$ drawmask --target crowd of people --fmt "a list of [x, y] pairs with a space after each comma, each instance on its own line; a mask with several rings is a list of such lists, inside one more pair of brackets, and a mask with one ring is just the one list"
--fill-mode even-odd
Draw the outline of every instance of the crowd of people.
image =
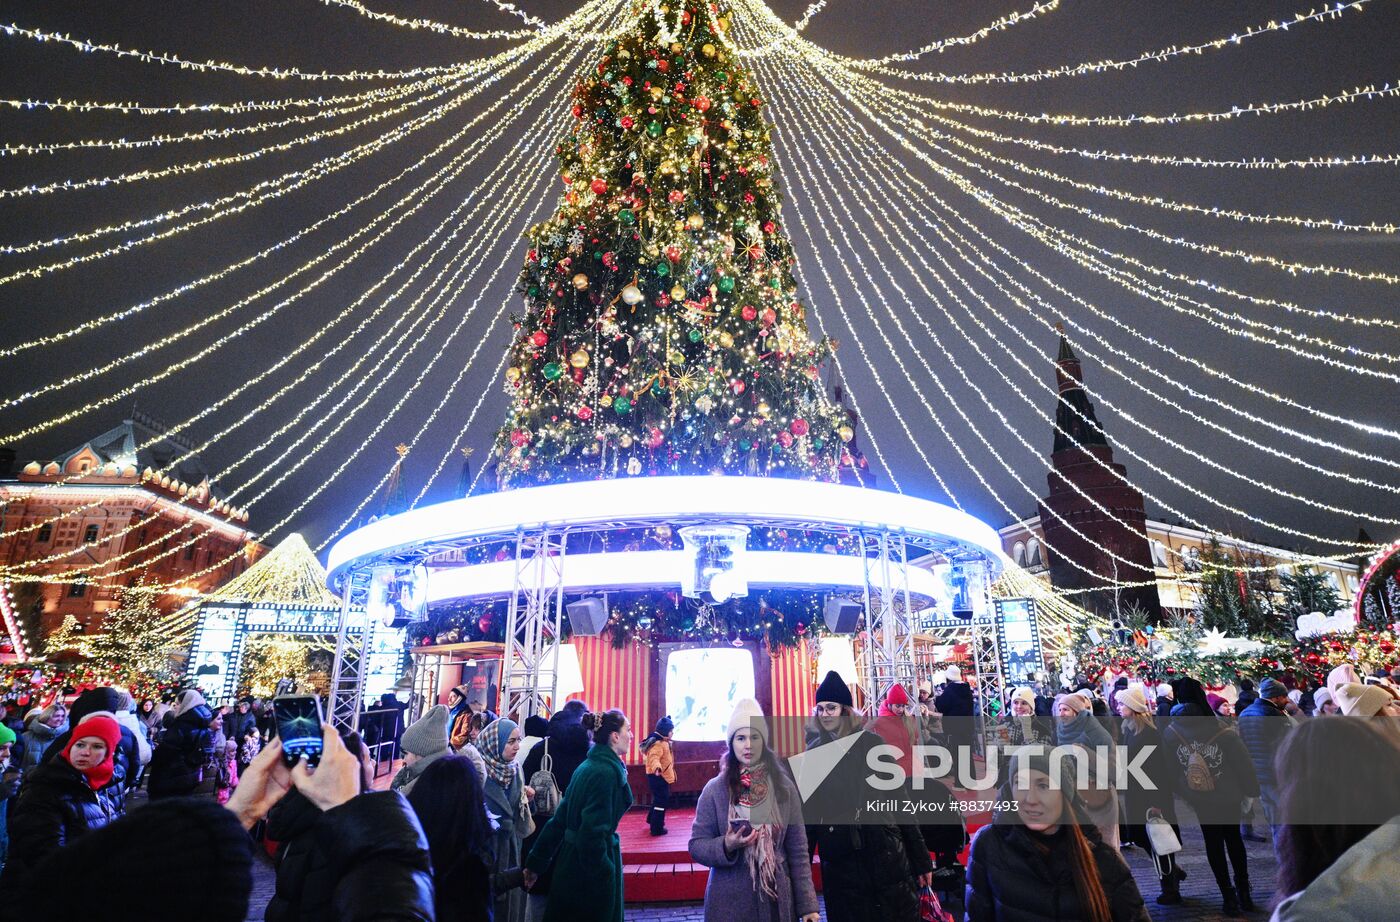
[[[955, 668], [940, 676], [942, 688], [891, 686], [869, 717], [856, 708], [851, 688], [834, 672], [822, 679], [807, 727], [806, 750], [839, 744], [838, 783], [801, 793], [790, 761], [775, 750], [772, 721], [752, 699], [739, 702], [729, 722], [723, 756], [698, 798], [688, 846], [691, 860], [709, 869], [704, 911], [706, 922], [819, 919], [812, 860], [819, 861], [826, 918], [832, 922], [945, 918], [936, 895], [960, 880], [967, 921], [1066, 919], [1140, 922], [1150, 916], [1121, 850], [1140, 847], [1157, 862], [1161, 905], [1181, 902], [1179, 803], [1191, 805], [1227, 916], [1256, 908], [1244, 843], [1252, 805], [1278, 855], [1275, 920], [1390, 918], [1400, 867], [1399, 690], [1343, 666], [1305, 697], [1273, 678], [1212, 693], [1188, 676], [1158, 685], [1129, 681], [1048, 690], [1027, 684], [1000, 701], [1001, 786], [992, 819], [971, 838], [966, 869], [956, 859], [968, 842], [960, 822], [921, 823], [847, 814], [851, 792], [841, 765], [864, 777], [874, 747], [885, 746], [913, 778], [917, 744], [973, 745], [974, 697]], [[383, 745], [381, 756], [399, 767], [386, 791], [376, 791], [371, 743], [326, 725], [319, 765], [284, 760], [268, 702], [246, 699], [213, 707], [192, 687], [160, 703], [104, 686], [21, 713], [9, 706], [0, 725], [0, 919], [75, 918], [98, 892], [117, 918], [153, 918], [148, 872], [181, 873], [170, 913], [243, 920], [251, 893], [253, 831], [275, 848], [276, 880], [267, 920], [408, 919], [520, 921], [623, 920], [623, 867], [617, 826], [634, 803], [625, 760], [637, 734], [626, 714], [571, 701], [550, 717], [517, 721], [492, 713], [460, 687]], [[653, 834], [664, 834], [669, 787], [676, 781], [670, 719], [664, 717], [639, 744], [652, 803], [646, 818]], [[1085, 779], [1062, 748], [1083, 746], [1138, 763], [1150, 784], [1114, 789], [1115, 772]], [[952, 804], [963, 779], [951, 770], [932, 788]], [[384, 729], [367, 718], [364, 732], [383, 737]], [[150, 804], [132, 806], [142, 787]]]

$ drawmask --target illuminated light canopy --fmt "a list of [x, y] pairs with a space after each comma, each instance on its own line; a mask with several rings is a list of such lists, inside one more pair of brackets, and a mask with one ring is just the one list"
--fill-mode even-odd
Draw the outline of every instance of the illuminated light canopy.
[[[428, 552], [446, 545], [513, 538], [521, 530], [549, 529], [585, 531], [656, 524], [725, 523], [832, 530], [879, 530], [902, 534], [913, 542], [946, 549], [951, 554], [981, 557], [992, 561], [993, 576], [1008, 564], [995, 530], [968, 514], [939, 503], [899, 494], [823, 482], [762, 478], [680, 476], [556, 484], [453, 500], [382, 519], [352, 532], [333, 546], [328, 559], [328, 587], [338, 592], [349, 571], [395, 556]], [[430, 581], [429, 599], [438, 599], [444, 575]], [[766, 579], [760, 567], [751, 565], [751, 582], [762, 584]], [[836, 570], [831, 555], [818, 555], [824, 567]]]
[[[686, 551], [641, 551], [566, 555], [562, 563], [562, 589], [567, 593], [586, 591], [677, 591], [692, 563]], [[863, 562], [859, 557], [812, 552], [772, 551], [747, 551], [742, 572], [750, 591], [773, 588], [801, 591], [863, 591], [865, 583]], [[434, 571], [429, 579], [428, 604], [436, 605], [452, 602], [507, 598], [517, 585], [514, 559]], [[943, 597], [944, 591], [934, 573], [920, 568], [909, 569], [911, 602], [918, 608]]]

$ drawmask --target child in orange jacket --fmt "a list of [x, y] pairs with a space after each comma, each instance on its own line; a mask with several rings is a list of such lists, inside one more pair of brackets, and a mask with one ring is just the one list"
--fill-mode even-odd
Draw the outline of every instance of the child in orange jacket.
[[667, 831], [664, 825], [666, 808], [669, 800], [669, 786], [676, 781], [671, 737], [675, 727], [668, 714], [657, 722], [654, 732], [644, 739], [641, 746], [644, 755], [648, 782], [653, 798], [653, 805], [647, 817], [651, 835], [656, 836], [664, 835]]

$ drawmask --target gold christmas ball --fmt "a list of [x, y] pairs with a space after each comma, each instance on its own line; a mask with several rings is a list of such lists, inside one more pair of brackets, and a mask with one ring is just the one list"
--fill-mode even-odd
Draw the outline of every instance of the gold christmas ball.
[[519, 367], [512, 366], [507, 369], [505, 375], [507, 381], [513, 384], [519, 381], [523, 372]]
[[570, 366], [574, 368], [579, 369], [587, 367], [590, 361], [590, 356], [586, 350], [580, 348], [571, 355], [569, 361]]
[[633, 444], [633, 437], [629, 434], [625, 433], [619, 438], [619, 443], [622, 448], [630, 448]]
[[853, 438], [855, 434], [853, 428], [848, 425], [842, 425], [838, 430], [838, 435], [842, 442], [850, 442]]
[[686, 220], [686, 225], [689, 230], [694, 231], [702, 230], [704, 226], [704, 221], [702, 215], [696, 213], [688, 216]]
[[669, 361], [672, 365], [681, 366], [685, 365], [685, 355], [679, 351], [672, 351], [668, 357]]
[[717, 48], [711, 43], [706, 43], [702, 45], [701, 52], [707, 58], [712, 58], [716, 54]]
[[685, 287], [679, 284], [673, 286], [669, 293], [672, 300], [679, 302], [683, 302], [686, 298], [687, 293]]
[[605, 408], [610, 408], [613, 402], [613, 399], [611, 395], [604, 394], [598, 398], [599, 405]]
[[727, 32], [729, 28], [729, 20], [726, 18], [720, 18], [715, 21], [716, 29], [721, 33]]
[[676, 42], [671, 44], [670, 49], [673, 54], [679, 54], [683, 52], [684, 48], [680, 43]]
[[734, 344], [733, 336], [727, 331], [722, 331], [718, 337], [719, 344], [724, 348], [731, 348]]
[[771, 406], [765, 401], [761, 401], [757, 406], [757, 411], [760, 415], [765, 417], [770, 415], [771, 411]]
[[578, 290], [586, 290], [589, 286], [590, 281], [587, 275], [583, 273], [578, 273], [573, 276], [572, 281], [573, 286]]
[[630, 306], [640, 303], [645, 297], [638, 286], [629, 284], [622, 289], [621, 294], [621, 299]]
[[650, 88], [650, 94], [654, 100], [659, 101], [664, 94], [664, 90], [658, 86], [654, 86]]

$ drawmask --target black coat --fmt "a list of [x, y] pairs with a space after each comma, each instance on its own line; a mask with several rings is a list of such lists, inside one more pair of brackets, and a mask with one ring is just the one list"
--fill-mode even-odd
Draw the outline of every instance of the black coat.
[[330, 877], [329, 856], [318, 851], [315, 830], [324, 813], [294, 788], [268, 813], [266, 833], [267, 838], [277, 843], [277, 873], [274, 894], [266, 909], [265, 918], [268, 922], [298, 922], [302, 920], [331, 920], [331, 903], [334, 891], [334, 880]]
[[42, 764], [31, 772], [24, 782], [9, 818], [9, 852], [3, 875], [0, 879], [0, 891], [10, 888], [3, 882], [18, 874], [20, 878], [45, 857], [90, 831], [105, 826], [120, 814], [109, 791], [120, 786], [114, 781], [99, 791], [94, 791], [84, 776], [63, 759], [56, 759]]
[[492, 922], [495, 901], [493, 893], [493, 886], [497, 878], [486, 858], [473, 854], [462, 852], [456, 856], [456, 862], [444, 869], [434, 868], [433, 880], [436, 915], [437, 922]]
[[[1176, 768], [1175, 788], [1192, 806], [1202, 824], [1219, 824], [1238, 823], [1243, 799], [1260, 794], [1258, 782], [1246, 747], [1237, 733], [1210, 719], [1194, 717], [1189, 719], [1175, 719], [1161, 732], [1169, 756], [1174, 756]], [[1214, 780], [1215, 789], [1207, 792], [1191, 791], [1186, 780], [1186, 770], [1193, 752], [1198, 753], [1205, 762]]]
[[970, 685], [964, 682], [949, 682], [935, 700], [936, 709], [944, 716], [959, 717], [972, 717], [974, 713], [974, 704], [972, 692]]
[[1167, 823], [1176, 823], [1173, 792], [1178, 785], [1178, 769], [1174, 752], [1163, 745], [1162, 733], [1153, 726], [1128, 735], [1125, 725], [1124, 744], [1129, 765], [1138, 758], [1138, 753], [1146, 748], [1148, 753], [1139, 766], [1140, 771], [1152, 785], [1150, 789], [1130, 775], [1126, 787], [1122, 790], [1124, 809], [1121, 820], [1128, 831], [1128, 840], [1150, 849], [1145, 827], [1147, 812], [1152, 809], [1160, 810]]
[[[979, 830], [973, 839], [966, 873], [965, 922], [1079, 922], [1086, 917], [1072, 879], [1069, 861], [1069, 831], [1063, 825], [1054, 837], [1042, 838], [1015, 821], [998, 821]], [[1150, 918], [1135, 880], [1118, 851], [1104, 844], [1093, 824], [1079, 827], [1089, 841], [1113, 922], [1149, 922]]]
[[[919, 922], [919, 895], [915, 877], [933, 869], [920, 827], [912, 822], [899, 824], [819, 824], [806, 826], [808, 846], [819, 856], [826, 913], [830, 922]], [[860, 736], [826, 779], [845, 790], [833, 791], [826, 803], [829, 812], [854, 809], [849, 779], [868, 774], [868, 751], [882, 742], [874, 733], [860, 731]], [[814, 798], [823, 799], [825, 783], [814, 792]]]
[[397, 792], [373, 792], [354, 797], [346, 803], [325, 812], [314, 828], [315, 848], [324, 855], [332, 885], [329, 917], [342, 922], [434, 922], [434, 894], [428, 844], [415, 814], [405, 798]]
[[1239, 733], [1247, 749], [1261, 787], [1275, 787], [1277, 783], [1274, 770], [1274, 757], [1283, 740], [1293, 725], [1291, 719], [1268, 699], [1256, 698], [1238, 716]]
[[[582, 712], [564, 709], [551, 716], [546, 738], [532, 747], [522, 764], [523, 778], [527, 784], [535, 772], [540, 770], [547, 743], [554, 776], [561, 794], [565, 793], [575, 772], [587, 757], [590, 745], [589, 735], [581, 723]], [[525, 863], [536, 840], [545, 825], [546, 818], [537, 818], [535, 831], [523, 841], [521, 863]], [[530, 892], [541, 895], [548, 894], [552, 880], [552, 868], [542, 875]]]
[[246, 713], [240, 714], [236, 708], [226, 715], [224, 729], [226, 739], [236, 741], [240, 746], [247, 735], [258, 732], [256, 715], [250, 710]]
[[[40, 764], [51, 760], [64, 750], [73, 737], [73, 729], [86, 717], [94, 713], [107, 712], [115, 715], [119, 694], [112, 687], [98, 687], [86, 690], [75, 699], [69, 711], [69, 729], [57, 737], [45, 750]], [[114, 769], [112, 781], [105, 790], [119, 813], [124, 810], [124, 800], [129, 789], [137, 780], [140, 767], [140, 749], [134, 733], [127, 726], [121, 726], [121, 738], [114, 755]]]
[[161, 741], [153, 754], [148, 773], [149, 778], [148, 791], [151, 798], [189, 795], [200, 785], [205, 767], [213, 756], [214, 736], [209, 724], [212, 719], [212, 712], [206, 705], [198, 705], [176, 718], [171, 711], [166, 716]]

